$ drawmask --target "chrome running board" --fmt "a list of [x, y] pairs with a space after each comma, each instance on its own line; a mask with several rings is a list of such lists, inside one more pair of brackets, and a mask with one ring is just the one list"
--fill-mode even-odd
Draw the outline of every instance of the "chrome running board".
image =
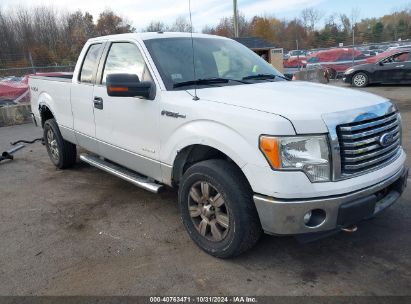
[[102, 159], [95, 155], [87, 154], [81, 154], [79, 159], [91, 165], [111, 174], [116, 176], [137, 186], [153, 193], [158, 193], [164, 186], [153, 181], [148, 178], [137, 173], [129, 170], [125, 168]]

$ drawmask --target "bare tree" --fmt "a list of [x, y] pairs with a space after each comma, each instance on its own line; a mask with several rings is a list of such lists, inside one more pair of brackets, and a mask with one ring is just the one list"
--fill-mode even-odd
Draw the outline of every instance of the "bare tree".
[[179, 17], [178, 17], [170, 28], [169, 30], [175, 32], [191, 32], [192, 27], [191, 26], [191, 25], [187, 20], [185, 17], [181, 16]]
[[164, 22], [156, 21], [151, 21], [149, 25], [141, 31], [148, 32], [163, 32], [168, 30], [168, 26], [163, 23]]
[[302, 11], [301, 16], [304, 25], [307, 30], [307, 31], [312, 32], [314, 31], [317, 24], [322, 18], [322, 14], [319, 10], [312, 8], [307, 8]]
[[342, 30], [346, 33], [350, 33], [351, 31], [351, 21], [349, 17], [345, 14], [340, 14], [339, 16], [342, 28]]
[[358, 23], [360, 16], [361, 12], [359, 8], [353, 8], [351, 11], [350, 18], [351, 16], [351, 24], [353, 28], [355, 27], [356, 23]]

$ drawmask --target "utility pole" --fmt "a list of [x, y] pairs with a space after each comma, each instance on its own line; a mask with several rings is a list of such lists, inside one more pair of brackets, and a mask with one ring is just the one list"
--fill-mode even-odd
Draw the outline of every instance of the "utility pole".
[[29, 60], [32, 68], [33, 74], [36, 74], [36, 71], [34, 66], [31, 52], [29, 52]]
[[353, 24], [352, 27], [352, 36], [353, 40], [352, 51], [352, 66], [356, 65], [355, 64], [355, 24]]
[[233, 14], [234, 32], [234, 36], [236, 39], [239, 35], [238, 17], [237, 2], [237, 0], [233, 0], [233, 10], [234, 10]]

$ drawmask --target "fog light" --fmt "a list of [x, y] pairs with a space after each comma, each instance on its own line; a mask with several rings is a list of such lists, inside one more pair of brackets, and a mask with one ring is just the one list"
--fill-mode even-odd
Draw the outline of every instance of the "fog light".
[[310, 211], [309, 211], [305, 214], [303, 219], [306, 226], [312, 228], [316, 228], [324, 224], [324, 223], [326, 219], [326, 213], [324, 210], [320, 209], [314, 209]]
[[312, 211], [307, 212], [304, 216], [304, 223], [307, 224], [308, 224], [310, 220], [312, 215]]

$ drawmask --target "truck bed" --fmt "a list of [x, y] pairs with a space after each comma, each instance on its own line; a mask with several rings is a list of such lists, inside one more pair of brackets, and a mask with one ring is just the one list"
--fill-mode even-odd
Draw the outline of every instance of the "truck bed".
[[51, 81], [70, 82], [72, 82], [73, 74], [74, 73], [54, 73], [56, 74], [44, 75], [30, 75], [29, 78], [34, 79], [41, 79]]
[[65, 127], [71, 129], [73, 128], [73, 121], [71, 113], [71, 104], [70, 99], [73, 73], [56, 73], [56, 75], [34, 75], [29, 77], [29, 84], [31, 95], [31, 108], [32, 112], [35, 116], [37, 121], [41, 121], [40, 118], [39, 106], [45, 105], [49, 108], [53, 109], [53, 115], [61, 127]]

